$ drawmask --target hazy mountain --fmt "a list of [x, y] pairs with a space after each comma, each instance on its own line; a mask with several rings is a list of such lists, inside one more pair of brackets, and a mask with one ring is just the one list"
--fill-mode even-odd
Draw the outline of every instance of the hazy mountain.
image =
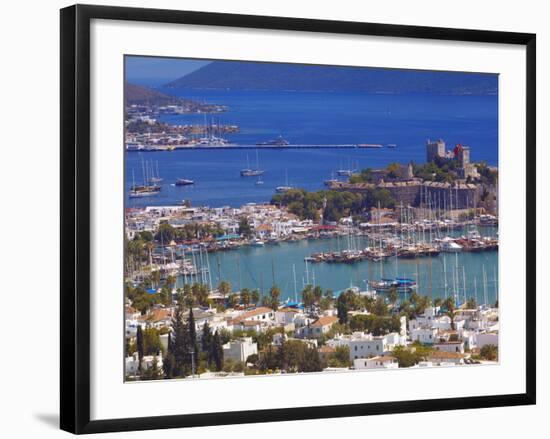
[[134, 104], [139, 105], [145, 104], [161, 106], [165, 105], [176, 104], [182, 100], [176, 97], [165, 94], [153, 89], [146, 87], [129, 83], [125, 83], [125, 96], [126, 104], [130, 105]]
[[498, 75], [491, 74], [464, 73], [348, 67], [249, 62], [216, 61], [167, 84], [167, 87], [197, 89], [281, 90], [320, 91], [361, 91], [377, 93], [420, 93], [457, 94], [496, 94], [498, 89]]
[[125, 99], [126, 105], [144, 105], [155, 106], [178, 105], [184, 107], [189, 112], [218, 112], [227, 110], [225, 106], [214, 104], [202, 103], [192, 100], [169, 95], [147, 87], [126, 82], [125, 87]]

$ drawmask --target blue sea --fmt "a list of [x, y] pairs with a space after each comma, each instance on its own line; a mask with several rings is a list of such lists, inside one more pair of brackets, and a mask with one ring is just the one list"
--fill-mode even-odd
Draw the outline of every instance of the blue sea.
[[[225, 136], [231, 142], [243, 145], [252, 145], [282, 136], [293, 144], [353, 144], [362, 143], [397, 144], [395, 149], [264, 149], [258, 151], [259, 167], [265, 170], [263, 185], [256, 185], [257, 178], [240, 176], [240, 170], [250, 165], [256, 167], [256, 150], [181, 150], [169, 152], [126, 153], [126, 191], [135, 179], [137, 183], [141, 181], [143, 163], [148, 162], [163, 178], [161, 194], [152, 197], [126, 200], [128, 207], [177, 204], [186, 199], [196, 206], [240, 206], [246, 203], [268, 202], [275, 192], [275, 187], [286, 184], [310, 190], [324, 189], [323, 182], [339, 169], [382, 168], [393, 162], [406, 163], [410, 161], [421, 163], [425, 162], [425, 143], [427, 139], [443, 138], [450, 150], [458, 143], [470, 145], [472, 161], [485, 161], [492, 165], [498, 165], [498, 96], [399, 95], [355, 93], [323, 93], [284, 91], [189, 91], [160, 89], [167, 93], [211, 103], [227, 105], [230, 111], [215, 116], [221, 123], [238, 125], [242, 132]], [[236, 251], [209, 254], [210, 280], [215, 287], [221, 279], [230, 280], [234, 290], [246, 287], [260, 289], [265, 293], [274, 282], [282, 288], [282, 298], [291, 298], [308, 282], [338, 291], [354, 285], [365, 289], [365, 280], [399, 276], [411, 277], [419, 283], [419, 293], [437, 297], [445, 297], [450, 294], [477, 298], [478, 302], [494, 303], [498, 295], [498, 252], [466, 253], [409, 261], [390, 260], [380, 263], [363, 261], [353, 265], [341, 264], [317, 264], [306, 267], [304, 258], [315, 252], [341, 249], [346, 245], [339, 239], [332, 239], [240, 248]], [[205, 124], [205, 114], [162, 117], [165, 122], [173, 124]], [[195, 186], [179, 187], [172, 185], [178, 177], [196, 181]], [[495, 235], [496, 229], [481, 230], [483, 235]], [[186, 279], [179, 278], [179, 286]]]
[[[498, 165], [498, 96], [404, 94], [326, 93], [286, 91], [183, 90], [159, 89], [163, 92], [210, 103], [228, 105], [229, 111], [214, 116], [194, 114], [162, 117], [163, 121], [172, 124], [205, 124], [204, 120], [239, 125], [241, 132], [224, 136], [233, 143], [251, 145], [273, 139], [280, 135], [293, 144], [353, 144], [362, 143], [397, 144], [395, 149], [304, 149], [260, 150], [258, 154], [259, 165], [265, 172], [262, 186], [255, 185], [256, 179], [240, 177], [239, 171], [248, 165], [256, 166], [256, 150], [200, 150], [146, 153], [126, 153], [126, 188], [142, 180], [142, 160], [149, 161], [164, 180], [161, 193], [153, 197], [127, 200], [127, 206], [161, 205], [178, 203], [187, 198], [194, 205], [220, 206], [224, 205], [239, 206], [245, 203], [270, 201], [276, 186], [289, 185], [310, 190], [323, 189], [323, 182], [339, 169], [384, 167], [392, 162], [413, 162], [421, 163], [425, 161], [425, 143], [428, 138], [443, 138], [450, 150], [457, 143], [470, 145], [472, 161], [485, 161], [492, 165]], [[195, 187], [173, 187], [176, 177], [196, 180]]]

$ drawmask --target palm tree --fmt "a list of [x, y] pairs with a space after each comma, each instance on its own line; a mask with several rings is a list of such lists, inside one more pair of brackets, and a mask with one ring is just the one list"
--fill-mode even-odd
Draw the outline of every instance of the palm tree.
[[201, 306], [206, 306], [208, 305], [208, 301], [209, 293], [207, 285], [203, 284], [200, 284], [198, 288], [197, 295], [196, 297], [198, 302]]
[[396, 286], [392, 286], [388, 294], [388, 298], [390, 303], [394, 307], [398, 300], [398, 295], [397, 288]]
[[273, 285], [270, 290], [271, 303], [271, 307], [276, 311], [278, 308], [279, 302], [279, 298], [281, 293], [279, 287], [275, 285]]
[[152, 255], [154, 250], [155, 246], [154, 242], [151, 241], [146, 243], [145, 246], [147, 250], [149, 258], [149, 263], [151, 271], [152, 271], [153, 259]]
[[176, 282], [176, 277], [170, 274], [170, 275], [167, 276], [165, 280], [165, 286], [171, 290], [174, 286]]
[[228, 299], [231, 307], [234, 308], [239, 304], [239, 299], [237, 295], [235, 294], [231, 294]]
[[451, 321], [451, 329], [455, 330], [455, 324], [454, 320], [456, 307], [454, 297], [450, 296], [443, 302], [443, 306], [446, 310], [446, 314], [450, 317]]
[[151, 278], [152, 286], [154, 287], [159, 285], [161, 277], [160, 271], [158, 270], [151, 272]]
[[229, 282], [225, 281], [221, 281], [219, 285], [218, 284], [218, 289], [219, 293], [223, 295], [225, 299], [230, 293], [231, 295], [231, 286]]
[[246, 308], [250, 304], [251, 296], [250, 290], [247, 288], [243, 288], [241, 292], [241, 299], [242, 303], [245, 307]]
[[260, 300], [260, 295], [258, 290], [256, 289], [254, 289], [251, 293], [251, 300], [256, 306]]

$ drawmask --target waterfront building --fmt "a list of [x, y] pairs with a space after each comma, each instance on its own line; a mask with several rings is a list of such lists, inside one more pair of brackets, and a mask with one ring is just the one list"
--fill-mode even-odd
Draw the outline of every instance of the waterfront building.
[[389, 356], [378, 356], [370, 358], [361, 358], [355, 359], [353, 363], [354, 369], [358, 370], [365, 369], [395, 369], [399, 368], [397, 358], [387, 355]]

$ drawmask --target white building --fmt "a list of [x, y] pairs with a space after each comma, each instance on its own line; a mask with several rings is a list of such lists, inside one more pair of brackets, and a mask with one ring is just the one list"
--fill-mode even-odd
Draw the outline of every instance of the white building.
[[445, 341], [443, 342], [437, 342], [433, 344], [433, 346], [436, 350], [446, 352], [459, 353], [463, 354], [464, 352], [464, 342], [462, 341]]
[[406, 337], [395, 333], [382, 336], [374, 336], [371, 334], [366, 334], [362, 333], [358, 337], [355, 332], [349, 343], [351, 361], [352, 360], [373, 357], [382, 355], [391, 351], [394, 347], [399, 345], [404, 346], [406, 343]]
[[430, 328], [418, 327], [411, 330], [410, 333], [410, 337], [412, 342], [418, 341], [423, 344], [433, 344], [437, 337], [438, 330], [435, 328]]
[[[131, 376], [137, 374], [139, 369], [138, 367], [139, 363], [138, 354], [136, 351], [132, 356], [125, 357], [125, 370], [126, 374]], [[162, 370], [163, 363], [162, 359], [162, 355], [155, 356], [149, 355], [151, 356], [144, 356], [141, 362], [142, 370], [146, 370], [152, 367], [156, 360], [158, 369]]]
[[486, 345], [491, 345], [498, 346], [499, 342], [498, 338], [498, 333], [492, 332], [490, 333], [481, 333], [475, 334], [475, 341], [476, 347], [480, 348], [480, 349]]
[[420, 328], [434, 328], [438, 329], [447, 330], [451, 329], [451, 320], [449, 316], [445, 315], [438, 315], [439, 307], [428, 307], [423, 314], [409, 321], [409, 331]]
[[240, 362], [245, 362], [250, 355], [258, 354], [257, 343], [253, 342], [251, 337], [244, 337], [238, 340], [231, 341], [224, 345], [223, 346], [224, 358]]
[[360, 370], [363, 369], [398, 369], [398, 362], [396, 358], [391, 356], [375, 356], [377, 357], [355, 359], [353, 365], [354, 363], [354, 369]]

